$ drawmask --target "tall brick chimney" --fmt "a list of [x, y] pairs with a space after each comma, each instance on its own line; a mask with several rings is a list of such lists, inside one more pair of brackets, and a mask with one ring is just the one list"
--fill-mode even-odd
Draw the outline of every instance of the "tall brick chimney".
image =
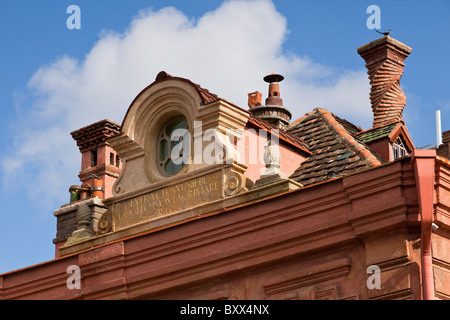
[[[82, 190], [88, 188], [88, 192], [91, 197], [102, 193], [97, 191], [103, 191], [103, 197], [107, 198], [112, 196], [112, 185], [118, 177], [120, 173], [122, 165], [117, 153], [112, 148], [107, 141], [108, 138], [120, 133], [121, 126], [109, 120], [103, 120], [77, 130], [71, 133], [72, 137], [76, 141], [82, 155], [81, 170], [79, 174]], [[98, 190], [99, 187], [104, 190]]]
[[373, 127], [379, 127], [394, 121], [402, 120], [402, 113], [406, 103], [406, 97], [400, 86], [400, 79], [403, 73], [404, 64], [404, 60], [408, 57], [412, 50], [411, 48], [396, 40], [388, 36], [386, 36], [359, 47], [357, 50], [358, 54], [365, 60], [371, 85], [370, 98], [374, 115], [373, 122]]

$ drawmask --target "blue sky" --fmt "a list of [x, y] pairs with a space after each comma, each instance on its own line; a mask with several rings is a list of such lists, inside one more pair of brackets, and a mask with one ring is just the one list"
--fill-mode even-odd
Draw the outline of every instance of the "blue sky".
[[[450, 4], [447, 0], [417, 1], [325, 1], [258, 0], [250, 1], [198, 1], [86, 0], [82, 1], [44, 0], [1, 0], [0, 5], [0, 126], [0, 189], [0, 274], [49, 260], [54, 257], [53, 239], [56, 233], [56, 220], [52, 211], [69, 201], [68, 186], [77, 183], [81, 160], [70, 132], [88, 124], [107, 118], [120, 123], [132, 99], [163, 70], [171, 74], [188, 78], [224, 98], [245, 108], [247, 93], [258, 90], [266, 96], [267, 86], [261, 79], [268, 73], [282, 73], [286, 78], [280, 85], [283, 102], [297, 118], [317, 107], [323, 107], [366, 129], [371, 125], [371, 114], [368, 94], [369, 86], [364, 62], [355, 49], [381, 36], [366, 27], [367, 7], [373, 4], [381, 8], [381, 30], [393, 29], [391, 36], [411, 47], [413, 52], [405, 61], [406, 65], [401, 85], [408, 99], [404, 117], [415, 145], [420, 147], [435, 141], [435, 109], [442, 111], [442, 130], [450, 130], [450, 99], [448, 74], [450, 70]], [[81, 8], [81, 30], [70, 30], [66, 27], [67, 7], [74, 4]]]

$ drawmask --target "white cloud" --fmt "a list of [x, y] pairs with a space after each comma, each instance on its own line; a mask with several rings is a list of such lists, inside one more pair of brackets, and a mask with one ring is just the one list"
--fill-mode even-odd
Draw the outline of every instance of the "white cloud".
[[164, 70], [173, 75], [188, 78], [227, 100], [247, 108], [247, 93], [258, 90], [265, 96], [267, 92], [267, 84], [262, 81], [262, 77], [273, 72], [283, 74], [286, 80], [281, 84], [281, 95], [286, 106], [290, 108], [296, 118], [320, 106], [356, 122], [364, 119], [368, 125], [371, 119], [368, 96], [368, 81], [365, 71], [337, 71], [332, 68], [315, 63], [309, 58], [283, 51], [283, 43], [289, 33], [286, 20], [269, 0], [243, 1], [225, 1], [218, 9], [208, 12], [196, 20], [171, 7], [159, 10], [145, 9], [135, 16], [125, 33], [102, 31], [98, 41], [82, 61], [66, 56], [59, 57], [35, 73], [28, 84], [28, 94], [33, 100], [32, 106], [17, 124], [20, 129], [8, 156], [3, 159], [2, 169], [8, 183], [13, 175], [17, 184], [25, 182], [30, 190], [52, 188], [39, 194], [46, 196], [48, 203], [60, 202], [62, 196], [68, 197], [67, 189], [72, 184], [78, 183], [77, 175], [80, 165], [80, 156], [77, 148], [69, 133], [88, 124], [107, 118], [120, 123], [130, 103], [143, 88], [152, 82], [159, 71]]

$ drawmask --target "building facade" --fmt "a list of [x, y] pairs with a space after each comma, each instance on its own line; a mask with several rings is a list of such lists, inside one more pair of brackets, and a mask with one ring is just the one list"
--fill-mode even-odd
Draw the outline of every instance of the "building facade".
[[235, 105], [187, 79], [172, 76], [163, 72], [133, 100], [121, 125], [105, 119], [71, 133], [82, 153], [80, 185], [70, 186], [70, 202], [53, 212], [57, 221], [54, 259], [35, 266], [0, 275], [0, 299], [280, 299], [287, 300], [450, 299], [450, 160], [448, 131], [444, 133], [443, 144], [436, 150], [416, 149], [401, 115], [407, 100], [399, 85], [406, 59], [412, 49], [387, 35], [358, 48], [358, 52], [365, 61], [371, 83], [370, 97], [374, 116], [372, 129], [364, 130], [323, 108], [317, 108], [294, 121], [281, 97], [282, 75], [272, 74], [263, 78], [269, 85], [268, 95], [263, 105], [262, 94], [257, 91], [248, 94], [248, 110]]

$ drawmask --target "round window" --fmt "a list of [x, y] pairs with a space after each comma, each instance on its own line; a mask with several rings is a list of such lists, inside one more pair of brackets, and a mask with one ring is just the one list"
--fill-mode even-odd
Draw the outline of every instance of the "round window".
[[188, 161], [190, 152], [190, 141], [187, 123], [186, 119], [181, 116], [170, 120], [159, 132], [157, 144], [157, 163], [160, 173], [164, 175], [164, 176], [173, 175], [181, 171], [185, 166]]

